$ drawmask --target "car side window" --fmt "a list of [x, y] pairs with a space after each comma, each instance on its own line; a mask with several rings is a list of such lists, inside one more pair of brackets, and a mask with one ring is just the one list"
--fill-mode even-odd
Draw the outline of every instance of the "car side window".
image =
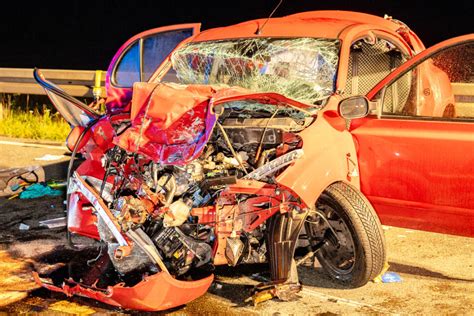
[[132, 87], [134, 82], [147, 82], [156, 69], [179, 43], [193, 34], [193, 29], [189, 28], [157, 33], [147, 37], [136, 40], [125, 52], [118, 62], [113, 75], [113, 85], [120, 87]]
[[458, 45], [444, 50], [425, 60], [396, 80], [386, 88], [383, 99], [382, 116], [403, 116], [408, 118], [447, 119], [474, 119], [474, 44], [469, 44]]
[[133, 83], [140, 80], [140, 61], [139, 42], [137, 41], [127, 50], [120, 60], [115, 71], [114, 82], [117, 86], [126, 87], [132, 87]]
[[141, 81], [148, 81], [149, 79], [156, 69], [173, 50], [176, 46], [179, 43], [193, 34], [192, 29], [181, 29], [183, 30], [167, 31], [169, 32], [159, 33], [143, 39], [143, 55], [142, 60], [143, 66], [142, 70], [143, 70]]

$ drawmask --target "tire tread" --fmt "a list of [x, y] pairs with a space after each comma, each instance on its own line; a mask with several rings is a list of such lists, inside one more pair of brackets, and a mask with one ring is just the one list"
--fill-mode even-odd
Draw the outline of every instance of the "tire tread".
[[345, 210], [359, 236], [360, 242], [365, 254], [368, 269], [357, 280], [353, 280], [353, 286], [361, 286], [373, 279], [380, 274], [384, 266], [386, 259], [386, 248], [383, 230], [379, 219], [372, 206], [368, 200], [358, 189], [351, 185], [343, 182], [336, 182], [331, 185], [325, 190], [325, 194], [342, 203]]

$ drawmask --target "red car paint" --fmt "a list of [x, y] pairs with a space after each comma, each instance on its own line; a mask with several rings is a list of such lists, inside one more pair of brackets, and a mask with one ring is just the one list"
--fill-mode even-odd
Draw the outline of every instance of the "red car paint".
[[[472, 237], [474, 236], [474, 171], [473, 167], [474, 157], [474, 122], [419, 120], [384, 117], [378, 119], [370, 115], [369, 117], [352, 121], [351, 131], [358, 145], [358, 153], [361, 176], [361, 189], [374, 206], [384, 224]], [[368, 100], [375, 100], [378, 92], [405, 72], [418, 64], [424, 59], [445, 48], [459, 43], [473, 41], [474, 35], [466, 35], [440, 43], [420, 53], [417, 57], [407, 62], [384, 79], [367, 94]], [[437, 78], [429, 78], [429, 83], [422, 88], [439, 89], [439, 94], [431, 94], [440, 99], [427, 98], [420, 106], [425, 116], [441, 116], [442, 110], [438, 109], [439, 104], [450, 104], [449, 93], [452, 95], [450, 82], [445, 80], [432, 81]], [[435, 67], [429, 63], [430, 69]], [[435, 69], [436, 73], [441, 70]]]
[[[351, 134], [344, 128], [346, 123], [338, 114], [337, 108], [349, 71], [348, 62], [352, 43], [363, 38], [379, 37], [391, 41], [407, 56], [423, 55], [424, 46], [415, 34], [399, 22], [353, 12], [322, 11], [304, 13], [269, 20], [262, 35], [255, 35], [255, 31], [267, 20], [263, 19], [206, 31], [186, 41], [203, 41], [263, 36], [270, 37], [315, 37], [338, 38], [342, 41], [335, 92], [329, 99], [324, 109], [320, 111], [312, 125], [299, 133], [304, 145], [305, 155], [277, 177], [275, 186], [257, 181], [240, 181], [228, 187], [218, 207], [195, 208], [192, 214], [204, 221], [214, 218], [223, 218], [234, 212], [232, 198], [234, 193], [250, 193], [273, 198], [270, 207], [256, 218], [238, 213], [244, 230], [251, 230], [278, 211], [285, 213], [292, 202], [286, 199], [294, 194], [300, 198], [298, 206], [312, 206], [327, 186], [340, 180], [361, 188], [373, 203], [385, 224], [472, 235], [472, 199], [456, 200], [443, 188], [432, 184], [439, 178], [455, 178], [449, 190], [461, 190], [463, 194], [472, 192], [472, 172], [460, 179], [460, 172], [473, 169], [462, 160], [463, 149], [473, 143], [465, 135], [472, 132], [472, 123], [447, 125], [436, 122], [381, 120], [370, 117], [353, 121]], [[176, 91], [171, 87], [154, 83], [162, 77], [170, 67], [169, 58], [160, 66], [147, 84], [135, 84], [134, 99], [130, 104], [132, 88], [115, 86], [112, 79], [117, 63], [132, 43], [146, 36], [177, 27], [170, 27], [143, 33], [133, 38], [122, 47], [113, 59], [107, 75], [108, 107], [109, 112], [131, 111], [132, 128], [114, 139], [115, 143], [131, 151], [139, 151], [155, 160], [169, 163], [184, 164], [198, 155], [208, 136], [207, 129], [214, 124], [213, 109], [217, 104], [234, 100], [255, 98], [269, 103], [276, 102], [305, 109], [309, 106], [273, 93], [247, 93], [233, 89], [217, 91], [208, 86], [188, 86], [192, 93]], [[184, 304], [204, 293], [212, 281], [212, 277], [192, 282], [177, 281], [161, 271], [130, 288], [117, 285], [102, 290], [71, 283], [60, 288], [45, 283], [36, 276], [36, 281], [51, 290], [90, 297], [112, 305], [141, 310], [160, 310]], [[99, 122], [87, 145], [98, 147], [91, 152], [91, 160], [76, 171], [82, 176], [103, 177], [104, 173], [99, 161], [105, 150], [111, 147], [110, 135], [99, 128]], [[85, 198], [75, 191], [69, 207], [76, 220], [70, 223], [70, 230], [96, 239], [99, 235], [93, 226], [95, 215], [83, 207]], [[223, 243], [233, 230], [222, 224], [217, 227], [217, 241], [214, 248], [214, 264], [225, 264]], [[431, 161], [436, 152], [420, 151], [431, 143], [444, 153], [457, 144], [459, 149], [454, 149], [455, 159], [446, 158], [436, 162]], [[439, 203], [454, 204], [447, 209], [452, 216], [437, 219], [435, 209]], [[412, 178], [425, 179], [428, 185], [408, 189], [401, 184]], [[197, 117], [201, 118], [198, 125], [182, 140], [183, 127]], [[390, 76], [367, 95], [371, 99], [390, 81]], [[163, 103], [150, 104], [155, 87], [163, 91], [157, 93]], [[145, 111], [154, 119], [142, 125]], [[394, 136], [388, 131], [398, 127], [404, 131]], [[451, 169], [449, 163], [456, 163], [460, 169]], [[131, 244], [129, 239], [123, 236], [125, 247]], [[248, 208], [252, 208], [261, 201], [257, 199]], [[195, 110], [195, 116], [186, 113], [190, 109]], [[420, 130], [427, 133], [420, 141]], [[100, 206], [106, 212], [110, 212], [105, 204]], [[111, 215], [110, 221], [120, 229]], [[410, 61], [399, 69], [410, 67]], [[180, 157], [170, 160], [179, 151]], [[439, 144], [449, 138], [452, 142]], [[178, 146], [173, 150], [165, 149], [172, 146]], [[137, 147], [136, 139], [142, 141]]]
[[[166, 164], [185, 165], [200, 155], [204, 146], [208, 141], [216, 121], [216, 116], [214, 112], [215, 107], [226, 102], [242, 100], [261, 100], [266, 104], [284, 104], [302, 109], [309, 109], [308, 105], [292, 100], [275, 93], [253, 93], [247, 90], [239, 88], [218, 88], [207, 85], [189, 85], [184, 89], [167, 84], [137, 83], [134, 87], [134, 93], [131, 105], [131, 114], [132, 126], [115, 140], [115, 144], [131, 152], [138, 152], [146, 155], [152, 159]], [[145, 114], [149, 121], [145, 127], [142, 123]]]
[[144, 278], [142, 282], [132, 287], [127, 287], [122, 284], [118, 284], [114, 286], [110, 286], [106, 289], [101, 289], [93, 287], [86, 287], [72, 281], [68, 281], [62, 288], [49, 284], [48, 281], [41, 279], [35, 271], [34, 276], [35, 282], [52, 291], [65, 293], [68, 296], [77, 295], [87, 297], [115, 306], [133, 310], [150, 311], [157, 311], [169, 309], [186, 303], [193, 300], [206, 293], [213, 280], [213, 275], [197, 281], [180, 281], [173, 278], [168, 274], [163, 272]]

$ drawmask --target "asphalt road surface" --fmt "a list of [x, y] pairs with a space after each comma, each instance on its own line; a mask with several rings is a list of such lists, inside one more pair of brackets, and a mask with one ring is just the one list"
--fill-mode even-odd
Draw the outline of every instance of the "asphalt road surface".
[[[270, 315], [303, 314], [328, 315], [343, 314], [429, 314], [471, 314], [474, 307], [474, 241], [469, 238], [430, 233], [391, 227], [384, 227], [388, 250], [389, 271], [397, 272], [403, 281], [396, 283], [369, 283], [363, 287], [355, 289], [340, 288], [328, 278], [317, 264], [299, 267], [300, 279], [304, 285], [297, 301], [290, 302], [268, 301], [255, 306], [244, 302], [250, 295], [253, 287], [267, 275], [267, 267], [263, 265], [236, 267], [219, 267], [216, 272], [216, 280], [206, 295], [184, 306], [175, 309], [170, 312], [176, 315], [212, 314], [266, 314]], [[12, 200], [0, 199], [0, 312], [15, 313], [23, 312], [91, 314], [102, 313], [134, 313], [98, 303], [92, 300], [76, 297], [68, 298], [64, 295], [40, 289], [32, 282], [31, 271], [35, 269], [43, 272], [57, 269], [61, 261], [75, 255], [65, 245], [65, 231], [61, 229], [50, 230], [38, 227], [38, 221], [64, 215], [62, 197], [28, 200]], [[0, 139], [0, 167], [17, 167], [40, 163], [44, 165], [48, 176], [60, 177], [65, 168], [60, 166], [68, 157], [63, 157], [56, 161], [38, 161], [33, 159], [46, 155], [64, 155], [64, 149], [26, 147], [18, 145], [5, 144], [8, 140]], [[21, 222], [31, 227], [27, 231], [18, 230]]]

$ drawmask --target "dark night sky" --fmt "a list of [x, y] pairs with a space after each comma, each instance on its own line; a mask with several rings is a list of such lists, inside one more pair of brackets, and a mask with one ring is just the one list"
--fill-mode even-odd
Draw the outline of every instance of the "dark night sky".
[[[53, 2], [9, 0], [8, 7], [3, 1], [0, 19], [0, 34], [2, 41], [0, 52], [0, 67], [30, 67], [74, 69], [106, 69], [110, 60], [121, 44], [136, 33], [159, 26], [190, 22], [203, 22], [202, 29], [233, 24], [243, 21], [267, 16], [279, 0], [195, 1], [170, 0], [166, 1], [150, 0], [132, 1], [119, 0], [101, 1], [76, 0], [62, 1], [60, 5]], [[474, 32], [474, 1], [445, 1], [441, 7], [433, 1], [404, 0], [400, 1], [365, 0], [356, 1], [285, 0], [274, 16], [281, 16], [304, 11], [331, 9], [359, 11], [382, 16], [386, 13], [404, 22], [413, 29], [428, 46], [454, 36], [470, 33]]]

